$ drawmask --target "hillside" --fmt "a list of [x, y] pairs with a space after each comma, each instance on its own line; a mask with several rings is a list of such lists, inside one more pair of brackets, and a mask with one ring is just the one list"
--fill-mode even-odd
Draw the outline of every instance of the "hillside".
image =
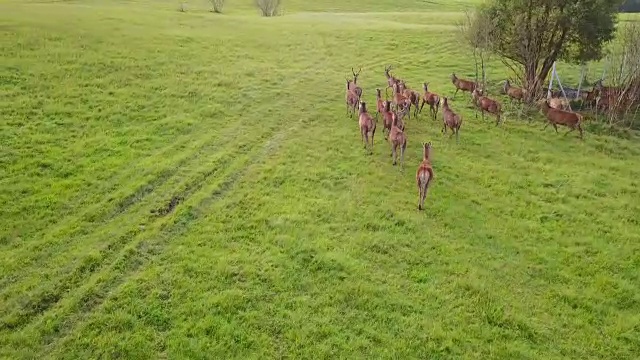
[[[363, 67], [359, 82], [372, 109], [376, 88], [385, 86], [384, 65], [395, 64], [393, 71], [418, 90], [426, 80], [434, 92], [452, 96], [451, 72], [470, 79], [474, 61], [456, 38], [456, 22], [473, 1], [366, 0], [286, 1], [285, 17], [259, 18], [250, 1], [228, 0], [224, 15], [209, 13], [206, 2], [187, 2], [187, 12], [178, 12], [179, 1], [103, 1], [85, 0], [50, 2], [1, 0], [0, 11], [0, 261], [0, 358], [296, 358], [591, 359], [632, 359], [640, 352], [640, 142], [587, 130], [584, 141], [543, 128], [542, 118], [524, 122], [511, 107], [502, 126], [475, 116], [467, 96], [460, 92], [450, 106], [464, 116], [459, 143], [441, 135], [441, 117], [432, 122], [427, 111], [407, 122], [408, 145], [404, 171], [391, 165], [390, 149], [378, 127], [373, 156], [363, 150], [356, 119], [345, 116], [344, 85], [352, 67]], [[418, 212], [415, 178], [423, 141], [433, 142], [435, 178], [423, 212]], [[494, 60], [488, 76], [497, 83], [507, 72]], [[567, 81], [575, 82], [580, 71], [564, 64]]]

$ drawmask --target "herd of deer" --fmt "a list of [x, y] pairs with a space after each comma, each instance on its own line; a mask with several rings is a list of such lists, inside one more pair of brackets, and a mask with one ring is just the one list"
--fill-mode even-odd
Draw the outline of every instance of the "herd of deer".
[[[448, 99], [430, 91], [428, 82], [423, 83], [423, 90], [422, 94], [407, 87], [405, 81], [392, 75], [390, 66], [386, 66], [384, 71], [387, 81], [384, 101], [380, 87], [376, 89], [376, 112], [374, 116], [369, 113], [366, 102], [362, 100], [363, 90], [357, 83], [361, 69], [356, 73], [352, 67], [353, 79], [347, 78], [345, 99], [347, 115], [352, 118], [358, 108], [358, 120], [361, 137], [365, 149], [372, 153], [378, 117], [382, 117], [383, 127], [383, 134], [390, 144], [393, 166], [397, 164], [399, 151], [400, 166], [404, 169], [404, 155], [407, 145], [407, 137], [405, 131], [405, 117], [410, 119], [413, 106], [413, 116], [417, 118], [425, 104], [429, 105], [430, 114], [435, 122], [441, 105], [443, 124], [442, 133], [446, 134], [448, 128], [452, 131], [450, 137], [456, 134], [456, 142], [459, 142], [459, 133], [462, 122], [462, 116], [451, 109]], [[461, 91], [470, 93], [473, 104], [480, 110], [483, 120], [486, 112], [496, 117], [496, 127], [501, 123], [502, 107], [499, 102], [486, 96], [477, 82], [459, 78], [453, 73], [450, 80], [456, 89], [452, 99]], [[580, 133], [580, 139], [583, 135], [582, 124], [582, 115], [563, 109], [563, 104], [557, 102], [555, 98], [541, 100], [537, 102], [548, 121], [543, 130], [551, 124], [558, 133], [557, 125], [563, 125], [570, 129], [567, 134], [577, 129]], [[434, 176], [431, 160], [431, 142], [423, 143], [423, 159], [416, 173], [416, 180], [419, 191], [418, 209], [422, 211], [427, 193]], [[522, 101], [525, 93], [522, 89], [512, 86], [507, 79], [503, 89], [505, 93], [511, 100]], [[391, 100], [388, 99], [388, 89], [392, 90]]]

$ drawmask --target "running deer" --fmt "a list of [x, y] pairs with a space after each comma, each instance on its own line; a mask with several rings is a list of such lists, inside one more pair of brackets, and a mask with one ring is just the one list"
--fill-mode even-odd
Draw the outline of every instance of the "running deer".
[[430, 109], [430, 113], [435, 121], [437, 116], [437, 115], [440, 104], [440, 98], [437, 94], [433, 93], [428, 90], [428, 82], [423, 83], [423, 88], [424, 92], [422, 96], [422, 103], [419, 109], [420, 113], [425, 103], [429, 105]]
[[451, 78], [451, 80], [453, 84], [456, 88], [456, 90], [452, 99], [454, 99], [458, 91], [461, 90], [464, 92], [470, 92], [470, 93], [478, 87], [477, 83], [476, 82], [463, 79], [457, 77], [455, 73], [452, 73]]
[[369, 144], [369, 133], [371, 137], [370, 152], [373, 153], [374, 138], [376, 127], [376, 123], [372, 116], [367, 112], [366, 104], [364, 101], [360, 101], [359, 110], [359, 124], [361, 135], [362, 140], [364, 143], [365, 150]]
[[504, 92], [507, 94], [510, 99], [511, 103], [515, 100], [519, 102], [522, 102], [524, 98], [524, 90], [521, 88], [512, 86], [507, 78], [503, 87]]
[[385, 104], [386, 100], [382, 100], [381, 93], [381, 89], [377, 88], [376, 88], [377, 108], [376, 114], [375, 116], [376, 120], [378, 119], [378, 115], [383, 113], [385, 110]]
[[[501, 104], [498, 102], [487, 97], [482, 95], [477, 89], [473, 89], [472, 96], [473, 102], [476, 106], [480, 108], [482, 116], [482, 120], [484, 121], [484, 113], [487, 112], [496, 116], [496, 126], [498, 126], [500, 122], [501, 114]], [[477, 118], [477, 112], [476, 115]]]
[[459, 130], [462, 123], [462, 119], [461, 115], [457, 114], [451, 110], [448, 104], [448, 101], [446, 97], [443, 97], [443, 104], [442, 108], [443, 120], [443, 126], [442, 133], [445, 135], [448, 127], [452, 130], [452, 134], [450, 136], [456, 135], [456, 142], [460, 141], [459, 140]]
[[[346, 80], [347, 84], [346, 88], [345, 97], [347, 115], [349, 115], [351, 119], [352, 118], [356, 108], [358, 106], [359, 98], [355, 92], [351, 88], [351, 80], [347, 79]], [[351, 112], [350, 114], [350, 110], [352, 110]]]
[[388, 138], [391, 145], [391, 154], [393, 162], [394, 167], [397, 163], [397, 151], [399, 147], [400, 153], [400, 163], [401, 168], [404, 168], [404, 153], [406, 149], [407, 141], [406, 135], [401, 128], [398, 127], [398, 115], [392, 112], [392, 120], [391, 129]]
[[[382, 112], [381, 111], [383, 122], [383, 135], [385, 136], [385, 140], [387, 140], [392, 126], [394, 113], [391, 110], [391, 102], [387, 100], [385, 101], [384, 102], [384, 108]], [[385, 135], [385, 130], [387, 130], [387, 132]]]
[[353, 80], [351, 86], [351, 90], [353, 90], [356, 94], [358, 97], [359, 100], [362, 96], [363, 91], [362, 88], [357, 85], [357, 81], [361, 71], [361, 67], [357, 73], [356, 73], [352, 67]]
[[434, 172], [432, 167], [431, 158], [431, 142], [423, 143], [423, 159], [421, 163], [418, 167], [416, 174], [416, 180], [419, 192], [419, 197], [418, 210], [424, 210], [424, 202], [426, 198], [428, 190], [432, 180], [434, 179]]
[[392, 104], [397, 112], [398, 111], [400, 110], [400, 107], [404, 108], [408, 101], [407, 100], [404, 96], [400, 90], [400, 86], [398, 82], [395, 82], [392, 87], [393, 89]]
[[[412, 90], [407, 87], [404, 81], [399, 81], [398, 89], [402, 94], [406, 100], [405, 101], [406, 105], [408, 105], [409, 109], [413, 106], [414, 108], [414, 116], [417, 116], [420, 100], [420, 94]], [[408, 111], [408, 117], [410, 118], [412, 112]]]
[[562, 125], [568, 127], [570, 130], [564, 136], [577, 129], [579, 132], [580, 139], [583, 139], [583, 131], [581, 124], [583, 121], [583, 116], [578, 113], [552, 108], [547, 99], [543, 99], [538, 102], [541, 108], [541, 112], [544, 114], [548, 121], [542, 130], [544, 131], [551, 123], [558, 134], [557, 125]]
[[387, 79], [387, 86], [385, 90], [385, 93], [388, 97], [388, 90], [389, 88], [393, 88], [393, 85], [397, 83], [400, 80], [390, 74], [390, 71], [392, 67], [390, 64], [389, 66], [385, 66], [385, 75]]

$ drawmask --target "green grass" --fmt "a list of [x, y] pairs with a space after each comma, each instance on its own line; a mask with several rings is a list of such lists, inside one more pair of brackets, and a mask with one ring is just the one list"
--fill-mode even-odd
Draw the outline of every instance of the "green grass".
[[[384, 85], [383, 66], [391, 62], [413, 88], [429, 80], [433, 91], [451, 96], [450, 73], [472, 77], [473, 61], [456, 39], [455, 21], [470, 1], [428, 3], [415, 0], [287, 1], [284, 17], [260, 19], [248, 1], [229, 1], [222, 16], [208, 12], [206, 2], [190, 3], [187, 13], [177, 12], [179, 1], [104, 2], [87, 0], [59, 2], [0, 1], [0, 303], [0, 358], [254, 358], [633, 359], [640, 353], [640, 144], [633, 133], [630, 139], [587, 133], [584, 141], [542, 130], [541, 118], [529, 124], [510, 112], [501, 128], [475, 117], [466, 97], [460, 94], [451, 105], [464, 116], [460, 145], [440, 134], [440, 124], [425, 115], [409, 121], [405, 172], [391, 165], [388, 146], [378, 130], [373, 156], [363, 150], [356, 121], [345, 116], [343, 83], [352, 66], [361, 66], [365, 100], [374, 105], [374, 89]], [[422, 141], [433, 141], [435, 178], [424, 212], [418, 212], [415, 179]], [[488, 76], [497, 82], [507, 71], [493, 61]], [[562, 65], [570, 79], [577, 79], [577, 68]]]

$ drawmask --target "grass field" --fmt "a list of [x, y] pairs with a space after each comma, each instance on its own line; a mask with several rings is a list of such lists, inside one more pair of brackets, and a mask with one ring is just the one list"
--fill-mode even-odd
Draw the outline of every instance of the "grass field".
[[[441, 123], [428, 119], [427, 112], [409, 121], [405, 172], [393, 166], [379, 126], [373, 156], [364, 153], [356, 121], [345, 116], [343, 83], [352, 66], [363, 68], [360, 79], [366, 100], [373, 105], [376, 87], [384, 86], [383, 65], [396, 63], [395, 73], [415, 88], [430, 80], [432, 91], [452, 96], [451, 72], [471, 78], [474, 61], [457, 40], [455, 22], [472, 1], [364, 0], [286, 1], [285, 17], [260, 18], [248, 0], [229, 0], [222, 16], [208, 12], [206, 1], [190, 2], [184, 14], [173, 1], [1, 1], [0, 9], [0, 358], [169, 358], [249, 358], [634, 359], [640, 351], [640, 143], [633, 133], [627, 139], [587, 132], [584, 141], [542, 130], [542, 119], [529, 123], [509, 113], [503, 126], [476, 118], [467, 97], [460, 94], [450, 105], [464, 115], [459, 145], [440, 134]], [[433, 141], [435, 178], [424, 212], [418, 212], [415, 179], [422, 141]], [[506, 72], [494, 62], [488, 76], [497, 82]], [[563, 64], [571, 83], [580, 72]]]

